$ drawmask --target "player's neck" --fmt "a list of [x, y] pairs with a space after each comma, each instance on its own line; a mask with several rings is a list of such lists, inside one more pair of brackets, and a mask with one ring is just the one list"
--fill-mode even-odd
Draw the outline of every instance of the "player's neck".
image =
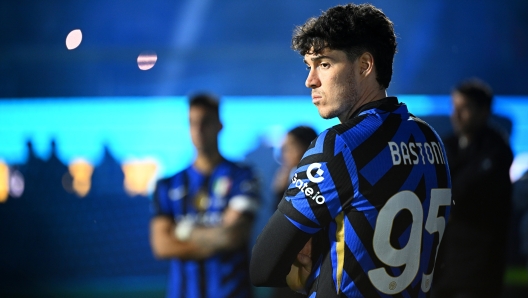
[[220, 163], [221, 163], [224, 158], [221, 155], [218, 150], [214, 150], [216, 151], [208, 152], [198, 152], [198, 154], [193, 164], [194, 168], [200, 172], [200, 173], [205, 174], [207, 175], [212, 173], [215, 167]]
[[376, 101], [387, 97], [386, 89], [380, 89], [378, 84], [378, 88], [370, 88], [360, 95], [358, 99], [352, 107], [348, 112], [339, 117], [340, 122], [343, 123], [350, 119], [355, 112], [360, 108], [366, 104], [370, 102]]

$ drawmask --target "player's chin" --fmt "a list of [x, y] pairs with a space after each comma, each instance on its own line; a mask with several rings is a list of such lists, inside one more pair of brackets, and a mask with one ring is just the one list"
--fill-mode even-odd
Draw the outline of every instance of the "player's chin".
[[318, 108], [318, 112], [321, 118], [326, 119], [331, 119], [335, 117], [335, 115], [330, 111], [319, 106]]
[[320, 116], [320, 117], [324, 118], [326, 114], [326, 112], [324, 108], [324, 107], [321, 106], [323, 105], [317, 104], [315, 105]]

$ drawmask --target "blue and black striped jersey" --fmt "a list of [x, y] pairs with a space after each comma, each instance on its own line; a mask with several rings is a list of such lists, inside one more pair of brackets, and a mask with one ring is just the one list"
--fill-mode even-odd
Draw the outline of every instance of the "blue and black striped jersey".
[[[255, 213], [258, 207], [258, 188], [252, 171], [247, 167], [243, 167], [225, 160], [216, 167], [211, 175], [206, 177], [191, 166], [171, 177], [159, 180], [154, 191], [153, 203], [155, 216], [161, 215], [173, 217], [176, 222], [184, 218], [192, 218], [197, 224], [205, 226], [215, 226], [221, 223], [223, 213], [228, 207], [244, 212]], [[251, 297], [251, 288], [248, 275], [249, 252], [247, 246], [235, 251], [219, 253], [205, 260], [187, 260], [171, 259], [167, 293], [167, 297], [195, 298], [218, 297]]]
[[409, 113], [405, 104], [400, 104], [394, 96], [364, 105], [352, 118], [321, 133], [304, 155], [278, 208], [299, 230], [313, 235], [314, 246], [320, 253], [315, 263], [307, 288], [309, 297], [428, 297], [432, 279], [437, 250], [442, 237], [451, 206], [451, 185], [448, 166], [442, 142], [434, 130], [427, 124]]

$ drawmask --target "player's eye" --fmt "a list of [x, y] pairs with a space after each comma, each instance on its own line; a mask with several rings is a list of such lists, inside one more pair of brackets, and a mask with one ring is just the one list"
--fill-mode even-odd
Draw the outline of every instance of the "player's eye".
[[330, 64], [326, 62], [323, 62], [318, 65], [322, 68], [329, 68], [330, 66]]

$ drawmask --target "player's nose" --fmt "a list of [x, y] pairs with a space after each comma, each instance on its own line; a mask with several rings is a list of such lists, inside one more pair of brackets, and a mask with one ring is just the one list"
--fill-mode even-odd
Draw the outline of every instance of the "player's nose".
[[318, 77], [318, 75], [315, 69], [311, 68], [309, 72], [305, 82], [305, 87], [313, 89], [319, 87], [321, 84], [320, 80]]

